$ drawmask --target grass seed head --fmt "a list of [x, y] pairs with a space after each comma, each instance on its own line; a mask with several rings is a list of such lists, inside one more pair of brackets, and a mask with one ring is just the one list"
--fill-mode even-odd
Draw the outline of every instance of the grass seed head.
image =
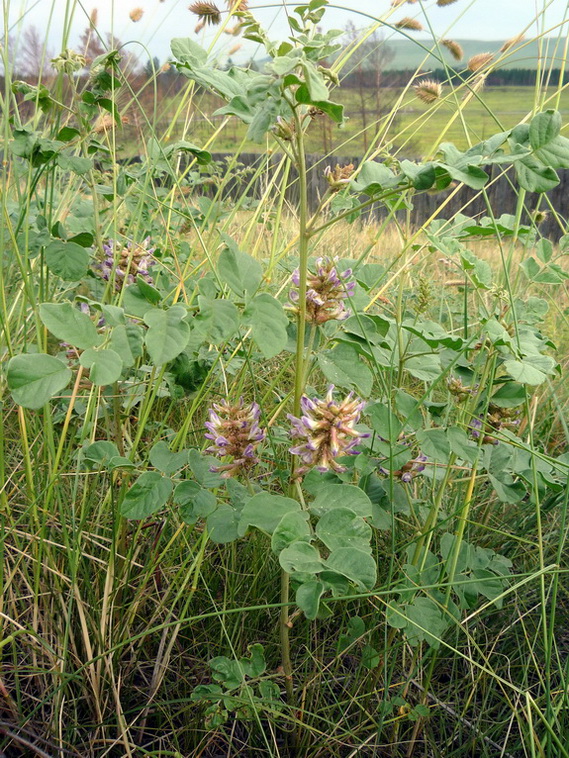
[[425, 103], [430, 104], [439, 99], [442, 95], [442, 86], [440, 82], [434, 80], [426, 79], [414, 86], [416, 96]]
[[439, 7], [443, 7], [451, 4], [455, 2], [457, 0], [437, 0], [437, 4]]
[[226, 4], [231, 11], [238, 12], [242, 12], [248, 9], [248, 0], [226, 0]]
[[129, 16], [130, 20], [135, 23], [141, 20], [144, 14], [144, 10], [140, 7], [136, 7], [130, 11]]
[[218, 7], [214, 3], [206, 2], [200, 0], [187, 7], [191, 12], [197, 16], [202, 23], [207, 24], [216, 25], [220, 23], [221, 19], [221, 13]]
[[500, 52], [506, 52], [516, 45], [523, 41], [525, 38], [523, 34], [518, 35], [513, 37], [505, 41], [501, 48], [500, 47]]
[[462, 46], [457, 42], [453, 40], [449, 39], [442, 39], [440, 43], [442, 45], [449, 51], [455, 60], [459, 61], [463, 58], [464, 52]]
[[228, 52], [228, 55], [231, 56], [241, 49], [242, 45], [241, 43], [237, 43], [232, 46]]
[[417, 20], [410, 17], [405, 17], [394, 24], [395, 28], [404, 29], [415, 31], [422, 31], [423, 27], [421, 23]]
[[485, 67], [494, 59], [494, 55], [489, 52], [473, 55], [469, 60], [467, 66], [470, 71], [476, 72]]

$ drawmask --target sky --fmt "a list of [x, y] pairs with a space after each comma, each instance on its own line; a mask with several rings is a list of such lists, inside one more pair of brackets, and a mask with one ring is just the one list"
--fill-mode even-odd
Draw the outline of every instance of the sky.
[[[140, 50], [140, 59], [144, 61], [151, 55], [162, 63], [169, 58], [169, 42], [174, 37], [191, 37], [205, 45], [213, 39], [215, 26], [195, 36], [196, 17], [187, 9], [192, 0], [11, 0], [9, 17], [12, 34], [29, 25], [36, 25], [43, 39], [47, 29], [50, 50], [55, 54], [61, 50], [63, 30], [69, 7], [73, 8], [71, 27], [71, 45], [76, 44], [79, 36], [87, 25], [89, 15], [95, 7], [98, 11], [98, 29], [112, 32], [135, 53]], [[405, 16], [415, 17], [427, 27], [426, 16], [435, 35], [460, 39], [507, 39], [525, 31], [528, 37], [545, 32], [557, 36], [559, 32], [569, 34], [569, 0], [459, 0], [445, 7], [437, 7], [435, 0], [419, 0], [414, 4], [404, 5], [392, 10], [389, 20], [394, 22]], [[343, 28], [350, 19], [358, 27], [365, 27], [390, 10], [390, 0], [335, 0], [344, 9], [328, 8], [323, 24], [325, 28]], [[268, 8], [270, 1], [250, 0], [250, 8], [268, 30], [271, 39], [283, 39], [288, 35], [282, 3], [275, 2]], [[256, 52], [253, 43], [246, 43], [241, 51], [233, 56], [234, 61], [248, 58]], [[239, 40], [223, 34], [217, 50], [226, 52]], [[137, 7], [144, 11], [141, 21], [133, 24], [128, 14]], [[417, 38], [431, 38], [431, 33], [416, 33]], [[393, 32], [386, 28], [383, 34], [387, 40]], [[225, 0], [215, 0], [220, 8], [225, 8]], [[290, 10], [300, 3], [290, 3], [286, 4]], [[534, 19], [539, 12], [539, 23]]]

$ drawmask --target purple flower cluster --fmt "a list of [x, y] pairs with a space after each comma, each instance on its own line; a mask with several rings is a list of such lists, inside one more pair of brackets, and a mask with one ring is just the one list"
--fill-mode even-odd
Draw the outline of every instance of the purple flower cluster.
[[491, 403], [485, 416], [480, 416], [472, 418], [469, 425], [469, 430], [473, 439], [479, 439], [482, 435], [482, 443], [497, 445], [498, 441], [493, 435], [504, 428], [513, 430], [520, 425], [520, 413], [519, 409], [513, 408], [503, 408]]
[[212, 471], [220, 473], [223, 478], [229, 478], [235, 475], [240, 471], [249, 469], [259, 461], [255, 451], [259, 444], [265, 439], [266, 433], [259, 425], [260, 415], [260, 409], [258, 403], [245, 404], [242, 397], [237, 404], [231, 405], [225, 401], [213, 405], [209, 412], [209, 420], [205, 423], [208, 433], [204, 436], [214, 443], [205, 451], [221, 459], [230, 456], [232, 461], [218, 466], [212, 467]]
[[365, 404], [350, 392], [341, 402], [336, 402], [333, 397], [334, 385], [330, 385], [324, 400], [302, 397], [301, 404], [302, 416], [298, 418], [289, 414], [288, 417], [292, 425], [291, 438], [296, 441], [290, 452], [300, 457], [303, 466], [296, 472], [301, 475], [313, 467], [320, 471], [332, 470], [341, 473], [346, 469], [335, 460], [340, 456], [358, 454], [358, 451], [354, 449], [361, 439], [370, 436], [354, 430]]
[[120, 290], [126, 280], [127, 285], [134, 283], [137, 277], [141, 277], [151, 285], [153, 280], [150, 274], [150, 269], [154, 264], [153, 255], [155, 248], [149, 246], [151, 238], [147, 237], [140, 243], [134, 243], [130, 241], [124, 244], [116, 240], [110, 239], [103, 244], [104, 259], [95, 266], [100, 272], [105, 280], [109, 281], [114, 276], [116, 289]]
[[[314, 324], [322, 324], [330, 320], [344, 320], [350, 315], [350, 311], [345, 307], [345, 300], [353, 296], [356, 284], [352, 276], [352, 270], [348, 269], [341, 273], [338, 273], [334, 264], [334, 259], [327, 257], [319, 257], [316, 262], [316, 272], [308, 271], [307, 276], [306, 307], [307, 321]], [[289, 294], [289, 298], [294, 307], [298, 310], [300, 277], [300, 273], [298, 269], [293, 272], [291, 279], [293, 286]]]

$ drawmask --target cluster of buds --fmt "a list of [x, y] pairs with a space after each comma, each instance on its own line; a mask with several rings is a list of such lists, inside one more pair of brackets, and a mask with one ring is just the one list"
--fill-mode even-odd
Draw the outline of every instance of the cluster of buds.
[[[428, 459], [426, 455], [420, 454], [414, 459], [407, 462], [398, 470], [393, 472], [393, 477], [400, 479], [401, 482], [408, 484], [419, 474], [424, 471], [426, 463]], [[389, 477], [390, 472], [387, 469], [380, 467], [379, 472]]]
[[129, 284], [133, 284], [138, 276], [150, 284], [154, 283], [149, 271], [154, 264], [152, 256], [156, 248], [149, 247], [150, 240], [148, 236], [141, 244], [129, 242], [125, 244], [110, 239], [103, 244], [104, 258], [102, 262], [96, 265], [105, 280], [110, 281], [114, 272], [116, 290], [120, 290], [125, 282]]
[[290, 141], [293, 139], [296, 129], [294, 120], [287, 121], [279, 115], [273, 128], [275, 135], [280, 139], [284, 141]]
[[342, 166], [338, 164], [333, 168], [329, 166], [325, 168], [324, 173], [330, 188], [330, 190], [336, 192], [343, 188], [349, 183], [354, 171], [354, 164], [349, 164]]
[[472, 419], [469, 425], [470, 433], [474, 439], [480, 439], [482, 436], [482, 443], [497, 445], [498, 441], [493, 435], [504, 429], [514, 430], [520, 423], [520, 413], [519, 409], [511, 408], [502, 408], [491, 403], [485, 417], [476, 417]]
[[336, 459], [346, 455], [355, 455], [360, 452], [354, 449], [358, 443], [369, 434], [359, 432], [354, 427], [358, 422], [365, 404], [350, 393], [341, 401], [334, 401], [334, 385], [330, 385], [324, 399], [310, 399], [306, 396], [301, 397], [301, 408], [302, 414], [299, 418], [289, 414], [288, 418], [292, 425], [290, 435], [295, 444], [290, 448], [290, 453], [300, 457], [302, 464], [297, 470], [299, 477], [313, 467], [320, 471], [334, 471], [338, 473], [345, 471], [345, 467], [338, 463]]
[[212, 472], [221, 473], [222, 478], [230, 478], [238, 473], [252, 468], [259, 460], [256, 453], [257, 447], [266, 437], [265, 431], [259, 427], [260, 413], [260, 408], [257, 403], [245, 404], [242, 397], [237, 404], [232, 405], [225, 401], [213, 405], [209, 412], [209, 420], [204, 424], [208, 431], [205, 437], [214, 443], [205, 451], [221, 459], [230, 456], [231, 461], [211, 468]]
[[[345, 300], [353, 296], [356, 284], [350, 268], [338, 274], [334, 264], [334, 259], [322, 257], [316, 260], [316, 272], [309, 271], [307, 275], [306, 304], [306, 318], [309, 323], [320, 325], [330, 320], [343, 320], [349, 317], [350, 312], [345, 306]], [[289, 293], [289, 299], [297, 311], [300, 297], [298, 288], [300, 284], [300, 274], [297, 268], [293, 273], [291, 279], [294, 286]]]
[[447, 387], [450, 393], [455, 396], [459, 402], [464, 401], [477, 393], [479, 386], [475, 385], [471, 387], [465, 385], [458, 379], [454, 377], [449, 377], [447, 380]]
[[70, 75], [85, 68], [86, 64], [86, 57], [70, 49], [66, 49], [57, 56], [51, 60], [52, 65], [55, 70], [63, 72]]

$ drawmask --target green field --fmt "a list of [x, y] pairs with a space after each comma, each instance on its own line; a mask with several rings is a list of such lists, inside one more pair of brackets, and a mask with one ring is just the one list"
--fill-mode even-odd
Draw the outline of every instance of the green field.
[[[324, 117], [316, 117], [306, 135], [309, 152], [351, 157], [361, 156], [372, 144], [383, 151], [387, 148], [407, 157], [429, 156], [440, 141], [451, 141], [461, 148], [465, 148], [502, 129], [510, 128], [527, 118], [532, 111], [535, 93], [533, 87], [490, 87], [472, 96], [466, 106], [462, 98], [470, 92], [443, 90], [443, 99], [430, 107], [417, 98], [412, 89], [403, 94], [402, 89], [386, 88], [377, 93], [368, 89], [363, 91], [364, 105], [359, 91], [340, 87], [334, 91], [334, 98], [343, 104], [349, 117], [343, 126], [337, 127]], [[221, 103], [212, 96], [204, 95], [193, 100], [191, 106], [179, 115], [171, 135], [171, 139], [184, 137], [202, 145], [212, 137], [212, 127], [221, 128], [226, 117], [212, 115]], [[231, 117], [213, 141], [211, 148], [217, 152], [254, 152], [264, 150], [264, 146], [245, 141], [246, 125]], [[569, 90], [558, 92], [552, 88], [547, 93], [543, 92], [539, 101], [542, 109], [557, 108], [566, 120], [569, 114]], [[164, 99], [156, 127], [158, 134], [171, 127], [172, 119], [180, 101], [178, 96]], [[134, 154], [145, 149], [132, 129], [132, 139], [124, 139], [125, 154]]]

